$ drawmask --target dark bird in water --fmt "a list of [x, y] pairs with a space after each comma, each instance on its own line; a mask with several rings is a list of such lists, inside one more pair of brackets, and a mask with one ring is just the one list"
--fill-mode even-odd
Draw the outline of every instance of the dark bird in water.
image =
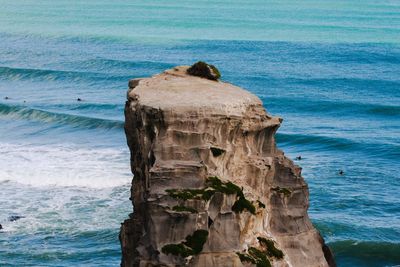
[[297, 156], [296, 159], [297, 160], [301, 160], [303, 158], [301, 156]]
[[0, 230], [4, 228], [2, 226], [0, 223]]
[[343, 170], [339, 170], [339, 175], [344, 175], [344, 171]]
[[82, 99], [81, 98], [77, 98], [77, 101], [82, 101]]
[[11, 216], [7, 219], [11, 222], [13, 222], [19, 220], [19, 219], [24, 218], [24, 216], [14, 215]]
[[3, 98], [6, 100], [8, 100], [10, 98], [7, 96]]

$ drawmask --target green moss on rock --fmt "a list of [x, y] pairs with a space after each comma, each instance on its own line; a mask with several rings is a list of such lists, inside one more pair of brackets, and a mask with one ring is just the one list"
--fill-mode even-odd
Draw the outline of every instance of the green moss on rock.
[[189, 257], [187, 256], [195, 255], [199, 254], [202, 250], [204, 245], [207, 240], [208, 236], [208, 231], [206, 230], [196, 230], [193, 234], [186, 237], [186, 241], [179, 244], [168, 244], [162, 247], [161, 251], [165, 254], [171, 254], [176, 256], [180, 256], [184, 258]]
[[265, 238], [261, 237], [257, 237], [258, 241], [259, 241], [260, 245], [266, 248], [267, 254], [272, 257], [274, 257], [278, 259], [282, 259], [284, 255], [282, 251], [280, 249], [276, 248], [274, 242]]
[[245, 253], [241, 253], [237, 252], [236, 254], [239, 256], [240, 260], [242, 263], [247, 262], [254, 264], [256, 264], [256, 260], [252, 257], [249, 255]]
[[165, 254], [171, 254], [176, 256], [180, 256], [184, 258], [185, 258], [191, 255], [194, 255], [194, 251], [190, 248], [181, 243], [182, 244], [168, 244], [162, 247], [162, 252]]
[[206, 183], [206, 187], [202, 189], [169, 189], [165, 191], [169, 194], [168, 195], [176, 199], [186, 200], [191, 199], [202, 199], [206, 201], [210, 200], [213, 195], [217, 192], [228, 195], [236, 194], [237, 199], [232, 208], [233, 212], [240, 213], [246, 210], [253, 214], [257, 213], [254, 205], [250, 201], [245, 198], [242, 188], [229, 181], [230, 182], [222, 182], [217, 176], [207, 177]]
[[214, 192], [206, 192], [209, 190], [203, 189], [168, 189], [165, 191], [169, 194], [168, 195], [176, 199], [186, 200], [191, 199], [199, 199], [208, 200], [210, 199]]
[[219, 70], [213, 65], [209, 64], [209, 66], [213, 71], [217, 80], [218, 79], [221, 77], [221, 74]]
[[255, 214], [256, 214], [256, 209], [254, 205], [248, 200], [244, 197], [239, 197], [236, 201], [232, 207], [232, 210], [237, 213], [240, 213], [244, 211], [245, 209], [249, 211], [250, 213]]
[[187, 69], [187, 73], [191, 75], [200, 77], [212, 80], [218, 80], [221, 76], [220, 72], [219, 71], [214, 65], [208, 64], [202, 61], [198, 61], [198, 62], [194, 64], [189, 68]]
[[214, 176], [213, 177], [209, 177], [207, 180], [207, 185], [214, 189], [216, 192], [220, 192], [227, 195], [231, 195], [236, 194], [238, 198], [234, 204], [233, 203], [232, 210], [235, 212], [239, 213], [245, 211], [243, 210], [247, 210], [253, 214], [256, 214], [256, 209], [252, 203], [244, 197], [243, 189], [231, 182], [227, 182], [225, 183], [221, 181], [218, 177]]
[[243, 212], [245, 209], [252, 213], [253, 214], [255, 214], [256, 210], [254, 205], [248, 200], [245, 197], [242, 189], [238, 186], [231, 182], [222, 182], [218, 177], [214, 176], [215, 177], [209, 177], [207, 181], [207, 184], [218, 192], [220, 192], [228, 195], [235, 194], [236, 194], [238, 198], [232, 207], [232, 210], [237, 213]]
[[232, 194], [243, 195], [242, 189], [236, 185], [229, 181], [230, 182], [222, 182], [218, 177], [214, 176], [213, 177], [209, 177], [207, 180], [206, 185], [214, 189], [216, 192], [220, 192], [224, 194], [230, 195]]
[[265, 208], [266, 207], [265, 204], [258, 200], [257, 201], [259, 208]]
[[271, 188], [272, 190], [284, 195], [285, 196], [287, 197], [291, 195], [292, 192], [287, 188], [282, 188], [278, 186], [278, 187]]
[[277, 259], [282, 259], [284, 255], [282, 251], [276, 248], [273, 241], [262, 237], [257, 237], [261, 247], [260, 249], [254, 247], [250, 247], [247, 251], [247, 253], [236, 253], [239, 257], [242, 262], [249, 262], [256, 265], [258, 267], [271, 267], [270, 257], [274, 257]]
[[198, 199], [209, 200], [216, 192], [220, 192], [224, 194], [236, 194], [243, 197], [243, 193], [241, 188], [231, 182], [223, 183], [218, 177], [214, 176], [207, 178], [206, 183], [207, 188], [199, 189], [167, 189], [166, 191], [168, 195], [176, 199], [186, 200], [191, 199]]
[[171, 209], [178, 212], [185, 212], [196, 213], [199, 212], [195, 209], [190, 207], [182, 206], [175, 206]]
[[248, 250], [249, 255], [253, 257], [255, 259], [257, 267], [271, 267], [271, 264], [267, 257], [267, 255], [262, 251], [254, 247], [250, 247]]
[[193, 234], [186, 237], [186, 241], [184, 244], [194, 250], [194, 254], [199, 254], [202, 250], [204, 245], [207, 240], [208, 236], [208, 231], [206, 230], [196, 230]]

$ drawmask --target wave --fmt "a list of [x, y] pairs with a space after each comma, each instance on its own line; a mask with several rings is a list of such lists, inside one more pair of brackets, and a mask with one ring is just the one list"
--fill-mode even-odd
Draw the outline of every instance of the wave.
[[[341, 258], [355, 262], [358, 261], [370, 264], [367, 266], [388, 266], [387, 264], [393, 265], [394, 264], [400, 264], [400, 243], [394, 243], [374, 241], [363, 241], [346, 240], [342, 241], [338, 241], [327, 244], [333, 249], [336, 258]], [[351, 266], [348, 261], [346, 266]]]
[[[327, 59], [327, 61], [335, 63], [339, 62], [342, 64], [380, 64], [378, 63], [400, 64], [399, 50], [392, 46], [388, 46], [380, 45], [379, 47], [366, 44], [358, 44], [357, 46], [351, 45], [342, 45], [332, 46], [328, 53], [324, 55]], [[387, 49], [391, 49], [391, 53], [387, 53]], [[322, 54], [325, 51], [321, 51]]]
[[[123, 129], [124, 125], [123, 121], [100, 118], [88, 117], [84, 116], [53, 112], [21, 106], [12, 106], [4, 104], [0, 104], [0, 116], [6, 118], [24, 120], [38, 121], [44, 123], [51, 123], [59, 125], [65, 125], [73, 127], [89, 129]], [[326, 136], [284, 133], [277, 133], [277, 140], [280, 145], [309, 145], [316, 149], [332, 149], [348, 151], [358, 150], [363, 151], [368, 151], [368, 154], [375, 155], [381, 155], [385, 157], [396, 157], [400, 156], [400, 146], [393, 144], [388, 144], [369, 142], [357, 142], [349, 139], [343, 138]], [[88, 110], [96, 108], [98, 104], [84, 104], [80, 106], [71, 107], [71, 110]], [[381, 111], [393, 114], [393, 109], [386, 107], [382, 107]], [[118, 105], [107, 104], [101, 105], [100, 103], [101, 108], [114, 108]], [[394, 112], [399, 112], [395, 108]]]
[[313, 147], [313, 149], [332, 149], [346, 151], [358, 151], [365, 152], [369, 156], [374, 156], [372, 157], [380, 156], [386, 158], [390, 158], [397, 159], [400, 155], [400, 147], [399, 145], [369, 142], [367, 143], [362, 142], [358, 142], [348, 139], [344, 138], [324, 136], [312, 135], [281, 133], [277, 133], [276, 137], [279, 145], [308, 145]]
[[389, 106], [385, 105], [377, 106], [378, 105], [371, 107], [367, 110], [372, 114], [378, 115], [393, 116], [399, 116], [400, 114], [400, 106]]
[[400, 115], [400, 106], [390, 105], [384, 105], [373, 103], [365, 103], [346, 101], [335, 101], [323, 100], [307, 99], [306, 101], [291, 97], [268, 97], [267, 99], [263, 99], [268, 109], [282, 110], [282, 106], [289, 106], [302, 113], [308, 112], [313, 114], [318, 113], [322, 113], [325, 115], [330, 114], [354, 117], [354, 112], [358, 113], [357, 119], [360, 119], [362, 115], [368, 115], [367, 119], [371, 120], [370, 115], [379, 116], [391, 116], [396, 117]]
[[[268, 76], [261, 72], [259, 73], [241, 73], [239, 83], [243, 83], [243, 80], [251, 81], [253, 83], [262, 85], [264, 89], [267, 82], [270, 87], [276, 87], [282, 89], [282, 86], [286, 88], [303, 88], [305, 85], [308, 89], [314, 87], [320, 91], [323, 90], [333, 89], [341, 91], [356, 90], [365, 92], [369, 92], [371, 90], [382, 93], [387, 91], [392, 94], [397, 91], [400, 85], [400, 81], [397, 76], [385, 77], [378, 79], [370, 77], [345, 77], [349, 75], [344, 74], [341, 78], [325, 76], [327, 77], [311, 77], [305, 78], [299, 77], [300, 75], [304, 76], [304, 72], [292, 77], [286, 77], [279, 73], [275, 74], [273, 73]], [[223, 77], [228, 77], [236, 83], [237, 77], [229, 73]]]
[[[206, 50], [212, 48], [212, 51], [225, 52], [228, 45], [231, 52], [242, 53], [247, 50], [249, 46], [264, 57], [268, 57], [269, 61], [282, 62], [299, 63], [303, 65], [307, 62], [311, 64], [324, 62], [326, 64], [339, 63], [343, 66], [377, 64], [400, 64], [400, 50], [398, 45], [387, 43], [335, 43], [313, 42], [299, 42], [277, 41], [260, 41], [250, 40], [246, 41], [234, 40], [187, 40], [191, 42], [180, 46], [184, 49], [191, 50]], [[263, 65], [269, 63], [263, 61]], [[290, 58], [286, 57], [289, 53]]]
[[363, 77], [357, 78], [359, 77], [352, 77], [338, 78], [328, 77], [326, 78], [310, 78], [306, 79], [298, 78], [292, 78], [284, 79], [288, 84], [292, 85], [296, 84], [296, 85], [300, 84], [318, 87], [319, 89], [328, 87], [340, 88], [344, 89], [353, 88], [359, 89], [362, 88], [365, 90], [371, 88], [382, 91], [382, 88], [385, 88], [386, 91], [390, 88], [394, 89], [398, 88], [400, 84], [400, 80], [397, 80], [398, 77], [395, 77], [396, 80], [392, 80], [374, 79]]
[[99, 58], [79, 61], [75, 61], [71, 63], [66, 63], [61, 67], [67, 70], [51, 69], [29, 68], [20, 68], [4, 66], [0, 66], [0, 79], [5, 80], [17, 81], [24, 80], [64, 81], [76, 82], [83, 81], [98, 82], [113, 81], [118, 82], [127, 81], [133, 77], [146, 77], [173, 67], [177, 64], [153, 61], [128, 61], [115, 59]]
[[77, 82], [82, 80], [97, 81], [109, 81], [107, 80], [125, 81], [129, 80], [132, 76], [120, 75], [111, 75], [107, 73], [80, 71], [53, 70], [49, 69], [20, 68], [14, 68], [10, 67], [0, 66], [0, 79], [7, 80], [28, 80], [39, 79], [47, 81], [61, 81], [70, 80], [73, 82]]
[[0, 182], [15, 182], [21, 184], [39, 187], [50, 186], [101, 188], [113, 187], [128, 184], [131, 178], [129, 163], [126, 159], [129, 158], [128, 151], [117, 148], [95, 148], [69, 144], [55, 145], [41, 145], [1, 143], [0, 148]]
[[119, 108], [123, 108], [124, 106], [120, 104], [99, 103], [82, 103], [82, 102], [78, 104], [69, 104], [47, 105], [43, 105], [46, 107], [58, 109], [60, 108], [72, 110], [115, 110]]
[[141, 35], [137, 36], [117, 35], [91, 34], [79, 33], [75, 34], [55, 33], [48, 33], [30, 32], [24, 31], [26, 32], [0, 32], [0, 39], [7, 41], [12, 46], [16, 44], [22, 44], [25, 40], [29, 47], [32, 47], [32, 43], [46, 45], [50, 42], [57, 45], [62, 45], [65, 50], [65, 44], [75, 45], [79, 45], [80, 48], [90, 45], [99, 46], [105, 46], [108, 48], [111, 46], [130, 46], [133, 44], [137, 47], [150, 47], [155, 48], [159, 46], [160, 44], [168, 47], [188, 43], [184, 39], [172, 38], [167, 38], [160, 36], [145, 36]]
[[51, 112], [43, 110], [37, 109], [21, 106], [11, 106], [3, 104], [0, 104], [0, 116], [7, 118], [23, 120], [27, 120], [38, 121], [44, 123], [52, 123], [60, 125], [65, 125], [82, 128], [89, 129], [96, 129], [100, 128], [105, 129], [122, 129], [124, 125], [124, 121], [111, 120], [99, 118], [88, 117], [77, 115], [68, 114]]
[[162, 71], [176, 66], [176, 64], [168, 63], [164, 62], [150, 61], [129, 61], [113, 59], [103, 58], [97, 58], [95, 59], [91, 59], [79, 62], [79, 66], [84, 69], [87, 68], [94, 67], [97, 69], [104, 69], [108, 70], [111, 68], [121, 68], [125, 70], [129, 70], [146, 69], [151, 70], [153, 73], [155, 69], [159, 69]]

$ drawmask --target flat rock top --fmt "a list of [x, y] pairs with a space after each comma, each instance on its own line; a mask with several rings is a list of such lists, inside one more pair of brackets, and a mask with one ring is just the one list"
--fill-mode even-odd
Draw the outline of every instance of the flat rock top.
[[231, 84], [219, 81], [214, 81], [190, 75], [185, 72], [189, 66], [179, 66], [149, 78], [140, 79], [138, 84], [129, 94], [129, 96], [138, 98], [141, 105], [149, 106], [165, 110], [169, 109], [176, 110], [186, 110], [207, 109], [224, 111], [222, 113], [236, 113], [244, 112], [249, 105], [262, 105], [261, 100], [256, 96], [245, 90]]

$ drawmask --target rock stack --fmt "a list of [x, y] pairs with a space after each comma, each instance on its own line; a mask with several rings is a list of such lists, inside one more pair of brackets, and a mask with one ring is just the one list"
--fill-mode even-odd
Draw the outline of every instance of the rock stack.
[[309, 192], [307, 185], [301, 175], [301, 170], [276, 147], [274, 136], [282, 120], [267, 114], [259, 98], [245, 90], [227, 83], [205, 77], [197, 77], [188, 72], [189, 66], [181, 66], [166, 71], [151, 78], [135, 79], [129, 82], [128, 100], [125, 109], [125, 130], [131, 154], [131, 167], [134, 175], [131, 191], [131, 198], [134, 209], [130, 217], [122, 225], [120, 235], [122, 250], [122, 266], [228, 266], [334, 266], [333, 258], [319, 233], [313, 226], [307, 214]]

